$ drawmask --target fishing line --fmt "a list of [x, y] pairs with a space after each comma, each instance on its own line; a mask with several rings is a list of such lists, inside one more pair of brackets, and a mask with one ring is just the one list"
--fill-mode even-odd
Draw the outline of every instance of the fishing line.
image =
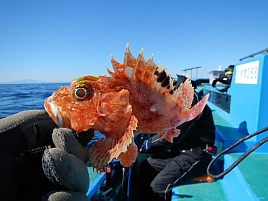
[[130, 197], [130, 183], [132, 168], [132, 166], [130, 166], [128, 172], [128, 180], [127, 193], [127, 200], [129, 201]]
[[210, 168], [215, 161], [221, 156], [228, 151], [232, 149], [238, 145], [246, 140], [251, 138], [268, 130], [268, 126], [264, 128], [255, 132], [255, 133], [245, 136], [247, 137], [242, 138], [229, 147], [224, 150], [216, 156], [213, 159], [210, 163], [207, 168], [207, 175], [215, 179], [221, 178], [227, 174], [233, 169], [241, 162], [251, 153], [263, 144], [268, 141], [268, 137], [266, 137], [258, 142], [236, 160], [231, 166], [221, 173], [215, 175], [209, 172]]
[[121, 197], [123, 200], [123, 195], [124, 183], [125, 173], [125, 169], [123, 166], [122, 171], [122, 182], [121, 180], [122, 184], [122, 186], [121, 189], [122, 187], [121, 193]]

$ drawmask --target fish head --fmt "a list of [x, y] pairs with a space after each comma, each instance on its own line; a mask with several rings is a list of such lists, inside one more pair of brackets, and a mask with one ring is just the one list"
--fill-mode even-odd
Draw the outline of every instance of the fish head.
[[[99, 80], [99, 77], [89, 76], [85, 76], [73, 80], [69, 86], [61, 86], [60, 89], [54, 91], [52, 95], [46, 98], [44, 106], [46, 111], [57, 125], [59, 127], [72, 128], [78, 131], [83, 131], [89, 129], [90, 120], [94, 119], [94, 116], [92, 112], [95, 108], [93, 103], [94, 101], [95, 91], [93, 85], [93, 83]], [[88, 119], [87, 124], [83, 126], [81, 125], [85, 120], [85, 116]]]
[[73, 80], [69, 86], [63, 86], [59, 89], [54, 91], [52, 95], [46, 98], [44, 106], [46, 111], [57, 125], [59, 127], [71, 128], [79, 132], [85, 131], [91, 128], [98, 130], [104, 133], [108, 132], [116, 125], [112, 123], [118, 121], [118, 117], [130, 116], [132, 110], [129, 101], [129, 92], [126, 90], [120, 90], [118, 91], [110, 89], [106, 76], [95, 77], [93, 76], [84, 76]]

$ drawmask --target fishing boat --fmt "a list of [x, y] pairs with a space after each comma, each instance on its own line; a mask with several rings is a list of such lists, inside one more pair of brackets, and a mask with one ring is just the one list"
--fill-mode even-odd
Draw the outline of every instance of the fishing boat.
[[[197, 89], [198, 93], [203, 95], [210, 94], [208, 105], [213, 111], [213, 116], [216, 127], [216, 140], [215, 144], [219, 150], [208, 169], [207, 176], [212, 179], [205, 181], [201, 180], [196, 180], [173, 188], [172, 195], [172, 201], [179, 200], [186, 201], [199, 200], [215, 200], [219, 201], [236, 200], [248, 200], [246, 201], [268, 200], [268, 195], [266, 183], [268, 179], [268, 143], [264, 144], [268, 139], [268, 119], [268, 107], [267, 103], [268, 97], [268, 48], [242, 58], [234, 66], [229, 85], [225, 83], [211, 85], [207, 83], [197, 82], [200, 84]], [[123, 168], [116, 159], [110, 163], [105, 172], [101, 173], [93, 172], [92, 168], [88, 166], [91, 181], [87, 196], [93, 200], [138, 200], [138, 188], [137, 183], [139, 174], [138, 169], [140, 162], [149, 156], [145, 154], [139, 154], [135, 163], [129, 168]]]

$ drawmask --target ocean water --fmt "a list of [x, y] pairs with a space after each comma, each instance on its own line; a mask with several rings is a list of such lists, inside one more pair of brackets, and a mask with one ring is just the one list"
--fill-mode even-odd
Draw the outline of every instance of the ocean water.
[[54, 90], [61, 88], [59, 87], [65, 85], [67, 86], [71, 83], [41, 83], [39, 84], [0, 84], [0, 117], [5, 117], [22, 111], [29, 110], [44, 109], [44, 100], [54, 92]]

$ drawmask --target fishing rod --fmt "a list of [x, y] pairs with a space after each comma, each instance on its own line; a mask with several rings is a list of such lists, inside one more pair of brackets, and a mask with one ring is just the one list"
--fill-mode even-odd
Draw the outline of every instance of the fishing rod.
[[241, 156], [228, 168], [226, 170], [219, 174], [213, 175], [215, 174], [210, 173], [210, 171], [209, 171], [213, 163], [221, 156], [225, 153], [232, 149], [238, 145], [246, 140], [251, 138], [268, 130], [268, 126], [264, 128], [255, 132], [255, 133], [245, 136], [247, 137], [242, 138], [229, 147], [224, 150], [216, 156], [213, 159], [210, 163], [207, 168], [207, 175], [211, 177], [212, 178], [217, 179], [222, 177], [229, 173], [229, 172], [233, 169], [241, 162], [251, 153], [263, 144], [268, 141], [268, 137], [265, 137], [265, 138], [261, 140], [253, 146]]

